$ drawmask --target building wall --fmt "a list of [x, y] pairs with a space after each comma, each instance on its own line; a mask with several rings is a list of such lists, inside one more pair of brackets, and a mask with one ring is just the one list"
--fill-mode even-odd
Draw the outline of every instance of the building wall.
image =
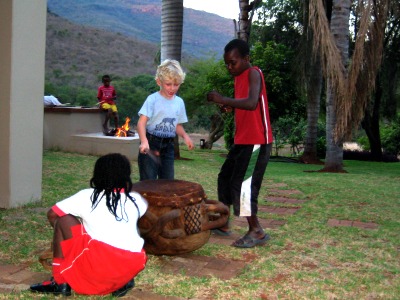
[[43, 109], [45, 57], [46, 19], [46, 0], [27, 1], [23, 0], [0, 0], [0, 63], [2, 77], [0, 81], [0, 128], [1, 132], [0, 153], [0, 208], [6, 208], [18, 206], [41, 199], [42, 165], [43, 139]]

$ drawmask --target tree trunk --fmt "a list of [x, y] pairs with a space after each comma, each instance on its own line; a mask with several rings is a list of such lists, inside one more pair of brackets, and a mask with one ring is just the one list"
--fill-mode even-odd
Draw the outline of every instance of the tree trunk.
[[304, 6], [304, 22], [305, 29], [303, 35], [303, 44], [305, 51], [300, 54], [302, 56], [298, 59], [304, 62], [305, 77], [307, 100], [307, 128], [303, 154], [300, 158], [300, 161], [307, 164], [323, 164], [318, 157], [317, 152], [318, 128], [318, 123], [323, 80], [322, 74], [321, 57], [317, 50], [313, 46], [313, 42], [314, 34], [312, 29], [309, 25], [309, 1], [305, 1]]
[[312, 164], [322, 164], [318, 157], [317, 152], [318, 126], [318, 121], [320, 109], [320, 103], [322, 87], [322, 73], [320, 61], [319, 56], [310, 67], [311, 69], [309, 81], [307, 88], [307, 127], [304, 152], [300, 159], [302, 162]]
[[249, 9], [249, 0], [239, 0], [240, 15], [239, 18], [239, 26], [237, 34], [237, 38], [243, 40], [247, 42], [249, 41], [250, 32]]
[[[164, 61], [166, 59], [173, 59], [181, 62], [182, 43], [183, 21], [183, 14], [184, 10], [183, 5], [183, 0], [162, 0], [161, 32], [161, 61]], [[180, 159], [179, 138], [176, 135], [174, 142], [174, 153], [175, 159]]]
[[334, 132], [336, 124], [335, 101], [335, 95], [332, 90], [332, 87], [328, 79], [327, 89], [326, 102], [326, 141], [327, 145], [326, 150], [326, 154], [324, 168], [320, 171], [331, 172], [343, 172], [343, 141], [335, 139]]
[[183, 0], [162, 0], [162, 6], [161, 29], [161, 61], [164, 61], [166, 59], [173, 59], [181, 62], [182, 43], [183, 21], [183, 15], [184, 11], [183, 4]]
[[[343, 141], [342, 137], [334, 137], [334, 131], [336, 127], [337, 119], [336, 112], [336, 99], [337, 95], [330, 80], [327, 80], [326, 115], [327, 120], [326, 125], [327, 134], [326, 138], [327, 142], [327, 148], [325, 160], [325, 165], [323, 171], [336, 172], [343, 172]], [[334, 0], [333, 3], [332, 13], [330, 26], [331, 32], [334, 38], [336, 46], [340, 53], [343, 66], [347, 67], [348, 62], [349, 38], [349, 24], [351, 0]]]
[[210, 119], [211, 120], [211, 124], [210, 131], [204, 146], [205, 149], [212, 149], [213, 143], [220, 139], [224, 134], [224, 121], [219, 114], [215, 113]]
[[374, 101], [372, 110], [372, 114], [370, 114], [370, 109], [366, 109], [364, 118], [361, 124], [367, 135], [369, 141], [372, 160], [377, 161], [382, 161], [383, 157], [380, 135], [379, 121], [381, 101], [382, 97], [382, 92], [383, 94], [382, 88], [379, 82], [380, 77], [377, 75], [376, 82], [377, 80], [376, 87], [374, 98]]

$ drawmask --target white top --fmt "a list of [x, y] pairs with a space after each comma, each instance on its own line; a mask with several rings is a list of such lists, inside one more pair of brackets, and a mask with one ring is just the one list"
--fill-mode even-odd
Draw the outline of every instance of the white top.
[[172, 138], [176, 136], [176, 125], [179, 124], [186, 123], [188, 120], [183, 99], [175, 95], [172, 100], [164, 98], [159, 92], [155, 92], [147, 97], [147, 98], [139, 112], [139, 116], [144, 115], [148, 117], [149, 119], [147, 123], [146, 130], [151, 134], [161, 138]]
[[116, 210], [117, 214], [123, 220], [117, 221], [114, 215], [111, 214], [106, 205], [106, 200], [104, 196], [93, 210], [90, 198], [94, 189], [85, 189], [66, 199], [56, 203], [56, 207], [66, 214], [70, 214], [82, 219], [83, 226], [87, 232], [92, 238], [118, 248], [135, 252], [140, 252], [144, 246], [144, 241], [140, 236], [138, 232], [137, 223], [138, 219], [146, 212], [148, 205], [147, 201], [140, 195], [134, 191], [130, 193], [139, 209], [139, 216], [138, 210], [132, 201], [121, 194], [121, 200]]

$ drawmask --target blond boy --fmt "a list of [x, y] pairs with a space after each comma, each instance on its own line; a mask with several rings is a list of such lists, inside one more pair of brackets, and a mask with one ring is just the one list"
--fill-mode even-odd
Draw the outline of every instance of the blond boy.
[[183, 99], [176, 95], [185, 78], [185, 74], [182, 69], [178, 61], [167, 59], [158, 66], [155, 78], [160, 90], [148, 96], [139, 112], [139, 118], [137, 128], [140, 140], [138, 159], [138, 163], [140, 176], [140, 180], [153, 179], [174, 179], [174, 139], [176, 135], [182, 137], [189, 150], [194, 149], [194, 144], [182, 125], [188, 121]]

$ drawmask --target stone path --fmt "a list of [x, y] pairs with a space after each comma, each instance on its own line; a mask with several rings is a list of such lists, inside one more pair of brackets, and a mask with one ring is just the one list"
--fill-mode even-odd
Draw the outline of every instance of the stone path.
[[[175, 274], [177, 272], [188, 276], [201, 277], [211, 276], [219, 278], [223, 280], [228, 280], [239, 275], [247, 264], [256, 258], [256, 256], [247, 255], [241, 260], [232, 260], [206, 256], [196, 255], [190, 253], [188, 254], [170, 257], [159, 256], [162, 272]], [[263, 202], [260, 198], [259, 208], [260, 212], [271, 214], [271, 218], [259, 218], [261, 226], [266, 229], [273, 230], [283, 225], [287, 222], [276, 217], [295, 214], [307, 200], [301, 199], [297, 199], [296, 196], [304, 197], [301, 192], [297, 190], [287, 189], [287, 185], [283, 183], [273, 184], [267, 183], [269, 196]], [[28, 289], [30, 284], [43, 281], [48, 279], [50, 275], [48, 272], [33, 272], [29, 270], [27, 266], [4, 265], [0, 263], [0, 293], [16, 293]], [[247, 222], [245, 218], [233, 217], [231, 221], [232, 234], [229, 236], [221, 236], [214, 234], [210, 235], [209, 243], [229, 246], [242, 235], [247, 229]], [[124, 299], [157, 300], [179, 300], [184, 299], [177, 297], [166, 297], [155, 294], [150, 291], [146, 291], [136, 287], [125, 296]], [[375, 229], [379, 226], [375, 223], [346, 220], [329, 219], [326, 225], [331, 227], [350, 226], [366, 229]]]
[[362, 229], [376, 229], [378, 228], [378, 224], [370, 222], [363, 222], [347, 220], [329, 219], [327, 223], [328, 226], [335, 227], [347, 226], [348, 227], [356, 227]]

